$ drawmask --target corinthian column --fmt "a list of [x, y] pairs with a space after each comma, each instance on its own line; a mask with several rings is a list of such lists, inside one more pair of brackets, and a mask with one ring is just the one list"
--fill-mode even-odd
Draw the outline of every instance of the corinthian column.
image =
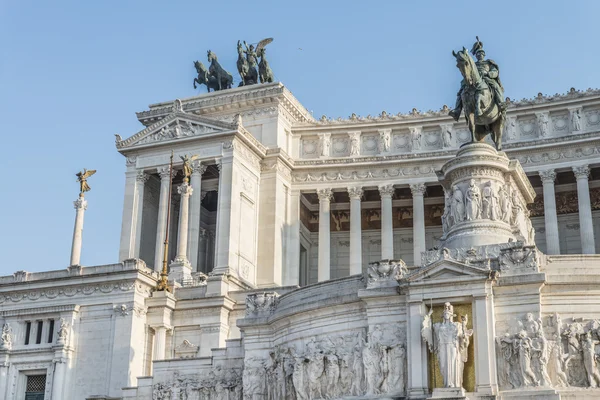
[[82, 237], [84, 218], [84, 213], [87, 208], [87, 202], [84, 198], [82, 193], [79, 197], [74, 203], [74, 206], [76, 210], [76, 216], [72, 244], [72, 248], [70, 262], [70, 266], [80, 265], [80, 260], [82, 241]]
[[145, 184], [149, 178], [149, 175], [145, 174], [143, 170], [139, 171], [136, 177], [137, 184], [136, 203], [136, 214], [135, 243], [134, 258], [140, 258], [142, 227], [143, 208], [144, 200], [144, 190]]
[[[155, 249], [154, 266], [154, 270], [160, 272], [162, 269], [163, 255], [164, 248], [163, 244], [165, 240], [165, 233], [167, 218], [167, 212], [168, 202], [172, 200], [169, 197], [169, 187], [171, 180], [171, 176], [169, 173], [170, 168], [167, 166], [165, 167], [159, 168], [159, 174], [161, 179], [159, 203]], [[173, 170], [173, 175], [176, 173]]]
[[189, 236], [188, 239], [188, 255], [191, 266], [194, 271], [201, 271], [203, 267], [199, 265], [198, 253], [199, 251], [200, 233], [201, 205], [202, 198], [201, 187], [201, 182], [202, 174], [206, 171], [207, 167], [198, 161], [192, 163], [191, 186], [196, 189], [196, 194], [192, 194], [190, 200]]
[[379, 190], [381, 198], [381, 256], [382, 260], [394, 258], [393, 243], [393, 227], [392, 204], [392, 196], [394, 192], [394, 189], [393, 185], [383, 185], [379, 186]]
[[559, 236], [554, 185], [556, 175], [555, 170], [551, 169], [549, 170], [541, 171], [539, 172], [543, 185], [544, 214], [545, 220], [546, 242], [546, 253], [550, 255], [555, 255], [560, 254]]
[[349, 261], [350, 275], [360, 274], [362, 271], [362, 240], [361, 217], [361, 199], [363, 195], [363, 189], [360, 187], [349, 187], [348, 191], [350, 199], [350, 259]]
[[179, 222], [178, 231], [177, 254], [175, 259], [170, 266], [169, 278], [173, 280], [180, 281], [191, 278], [191, 272], [190, 263], [187, 257], [188, 231], [189, 207], [189, 198], [193, 192], [192, 187], [185, 180], [184, 183], [178, 187], [178, 192], [181, 196]]
[[321, 282], [330, 279], [330, 203], [332, 195], [332, 189], [319, 189], [317, 192], [319, 199], [319, 227], [318, 260], [318, 281]]
[[414, 265], [421, 265], [421, 253], [426, 251], [425, 236], [424, 200], [423, 198], [427, 187], [422, 183], [411, 184], [410, 187], [413, 197], [413, 229], [414, 261]]
[[593, 226], [588, 178], [589, 178], [589, 167], [585, 165], [572, 168], [577, 180], [577, 188], [580, 226], [580, 230], [582, 249], [582, 254], [595, 254], [595, 246]]

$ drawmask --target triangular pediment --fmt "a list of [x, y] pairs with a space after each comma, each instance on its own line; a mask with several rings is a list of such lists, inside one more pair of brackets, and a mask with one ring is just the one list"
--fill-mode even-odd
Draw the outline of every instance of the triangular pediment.
[[419, 269], [404, 278], [403, 281], [408, 284], [420, 282], [429, 282], [440, 281], [457, 280], [488, 279], [490, 276], [491, 270], [459, 262], [452, 260], [442, 259]]
[[237, 125], [201, 117], [191, 114], [180, 112], [173, 112], [164, 118], [126, 139], [122, 140], [120, 136], [116, 135], [116, 145], [117, 149], [123, 149], [162, 142], [179, 140], [187, 138], [225, 132], [236, 131]]

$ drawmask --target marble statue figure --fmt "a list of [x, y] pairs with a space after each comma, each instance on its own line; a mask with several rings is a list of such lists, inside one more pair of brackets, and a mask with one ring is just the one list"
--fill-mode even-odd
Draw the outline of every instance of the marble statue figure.
[[581, 340], [581, 344], [583, 356], [583, 361], [587, 376], [588, 380], [589, 387], [596, 388], [600, 383], [600, 375], [597, 368], [597, 358], [598, 356], [595, 349], [596, 345], [600, 344], [600, 341], [592, 339], [591, 331], [588, 331]]
[[479, 188], [473, 179], [471, 179], [467, 190], [465, 195], [466, 199], [466, 220], [469, 221], [479, 219], [481, 215], [481, 192]]
[[464, 200], [462, 192], [458, 186], [454, 186], [453, 190], [452, 209], [451, 207], [452, 215], [455, 224], [464, 221], [465, 217], [465, 207]]
[[463, 376], [464, 364], [467, 360], [467, 349], [474, 330], [466, 328], [467, 320], [467, 316], [461, 316], [461, 323], [453, 321], [454, 316], [453, 307], [449, 302], [445, 303], [442, 315], [442, 322], [432, 323], [431, 318], [434, 309], [430, 309], [428, 313], [423, 320], [421, 333], [424, 340], [428, 345], [431, 352], [434, 352], [437, 356], [444, 387], [449, 388], [461, 388], [463, 383]]

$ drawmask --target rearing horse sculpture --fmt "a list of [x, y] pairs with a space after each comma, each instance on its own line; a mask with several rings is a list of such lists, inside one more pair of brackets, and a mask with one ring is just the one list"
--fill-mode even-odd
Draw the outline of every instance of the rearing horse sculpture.
[[495, 102], [493, 93], [488, 85], [481, 76], [472, 58], [468, 53], [467, 49], [463, 47], [461, 51], [452, 53], [457, 62], [457, 66], [463, 77], [463, 88], [461, 96], [466, 121], [469, 129], [472, 135], [472, 142], [482, 142], [489, 132], [498, 152], [502, 149], [502, 135], [505, 118], [505, 114]]

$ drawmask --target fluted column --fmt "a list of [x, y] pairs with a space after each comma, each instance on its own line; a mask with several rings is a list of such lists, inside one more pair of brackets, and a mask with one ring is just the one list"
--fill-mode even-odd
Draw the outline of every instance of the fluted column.
[[140, 170], [137, 175], [136, 178], [137, 185], [136, 190], [136, 201], [135, 205], [136, 209], [136, 218], [135, 239], [135, 243], [134, 258], [140, 258], [142, 227], [144, 196], [144, 191], [145, 183], [149, 180], [149, 175], [145, 174], [143, 170]]
[[392, 196], [394, 192], [394, 188], [393, 185], [383, 185], [379, 186], [379, 190], [381, 198], [381, 258], [382, 260], [394, 258], [393, 242], [393, 226], [392, 203]]
[[332, 195], [332, 189], [319, 189], [317, 192], [319, 199], [319, 232], [318, 255], [318, 281], [321, 282], [330, 279], [330, 203]]
[[595, 246], [593, 226], [588, 178], [589, 178], [589, 167], [586, 165], [572, 168], [577, 181], [577, 188], [580, 226], [580, 230], [582, 249], [582, 254], [595, 254]]
[[70, 262], [70, 266], [80, 265], [80, 259], [82, 243], [82, 237], [84, 218], [84, 213], [87, 208], [87, 202], [84, 198], [82, 193], [79, 197], [74, 203], [74, 207], [76, 210], [76, 216], [72, 244], [72, 248]]
[[160, 272], [162, 268], [163, 254], [164, 247], [163, 244], [165, 240], [165, 231], [167, 219], [167, 209], [169, 200], [169, 186], [171, 181], [171, 177], [169, 173], [170, 169], [168, 166], [166, 167], [159, 168], [159, 174], [161, 179], [159, 203], [155, 249], [154, 266], [154, 270]]
[[198, 253], [199, 254], [200, 231], [201, 209], [202, 194], [201, 189], [201, 181], [202, 175], [206, 170], [206, 166], [201, 164], [198, 160], [192, 163], [191, 185], [195, 190], [196, 193], [191, 195], [190, 199], [188, 249], [188, 258], [190, 262], [192, 270], [197, 271], [201, 271], [202, 267], [199, 263]]
[[165, 359], [166, 344], [166, 340], [167, 328], [163, 326], [159, 326], [154, 328], [155, 332], [154, 343], [154, 354], [153, 361], [161, 360]]
[[411, 184], [410, 187], [413, 197], [413, 235], [414, 257], [414, 265], [421, 265], [421, 253], [426, 251], [425, 234], [424, 198], [424, 194], [426, 190], [426, 186], [422, 183], [415, 184]]
[[543, 185], [544, 214], [545, 220], [546, 242], [546, 253], [550, 255], [556, 255], [560, 254], [559, 234], [558, 227], [554, 183], [556, 176], [556, 172], [552, 169], [539, 172]]
[[360, 187], [349, 187], [348, 191], [350, 199], [350, 259], [349, 261], [350, 275], [360, 274], [362, 271], [362, 237], [361, 214], [361, 199], [363, 195], [363, 189]]

